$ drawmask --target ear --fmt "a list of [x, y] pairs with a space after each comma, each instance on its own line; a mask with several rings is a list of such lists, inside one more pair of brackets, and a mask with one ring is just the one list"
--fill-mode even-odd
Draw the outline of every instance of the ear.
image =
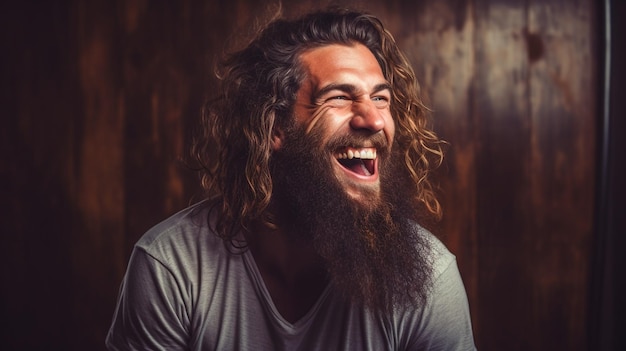
[[282, 129], [276, 126], [273, 130], [271, 142], [271, 146], [273, 151], [277, 151], [278, 150], [282, 147], [282, 143], [284, 139], [284, 133]]

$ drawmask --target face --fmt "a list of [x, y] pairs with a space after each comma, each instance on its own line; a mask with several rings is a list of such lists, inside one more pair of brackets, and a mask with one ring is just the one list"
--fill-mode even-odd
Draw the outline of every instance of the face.
[[372, 53], [365, 46], [358, 44], [351, 46], [334, 44], [309, 50], [301, 55], [301, 62], [307, 73], [307, 77], [299, 91], [294, 109], [295, 126], [308, 134], [315, 133], [319, 139], [319, 144], [325, 151], [321, 156], [329, 159], [330, 170], [350, 198], [362, 202], [376, 200], [380, 195], [379, 159], [382, 154], [389, 154], [394, 136], [394, 123], [390, 111], [391, 90], [390, 85], [383, 76], [381, 68]]
[[363, 46], [331, 45], [307, 51], [301, 58], [308, 75], [297, 96], [294, 123], [278, 133], [274, 140], [274, 151], [270, 162], [273, 184], [274, 218], [285, 231], [310, 242], [325, 264], [331, 281], [339, 293], [353, 302], [365, 304], [374, 309], [387, 310], [389, 304], [412, 303], [424, 296], [429, 286], [430, 273], [428, 241], [418, 235], [408, 219], [415, 219], [414, 200], [416, 188], [399, 152], [390, 152], [395, 130], [389, 106], [391, 92], [373, 55]]

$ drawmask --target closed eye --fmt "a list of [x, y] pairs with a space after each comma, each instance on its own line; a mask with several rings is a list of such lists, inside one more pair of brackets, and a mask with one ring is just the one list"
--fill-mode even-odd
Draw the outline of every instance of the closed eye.
[[[365, 99], [366, 95], [359, 93], [358, 89], [353, 85], [347, 84], [329, 84], [329, 85], [319, 90], [313, 97], [313, 101], [316, 101], [315, 105], [327, 105], [331, 107], [348, 107], [352, 102], [357, 101], [362, 97]], [[381, 83], [374, 87], [369, 98], [377, 108], [384, 109], [389, 107], [391, 98], [390, 99], [391, 86], [387, 83]]]
[[332, 107], [344, 107], [349, 105], [352, 103], [352, 99], [348, 96], [344, 95], [335, 95], [337, 96], [332, 96], [326, 99], [325, 99], [324, 103], [329, 105]]
[[390, 99], [386, 96], [376, 96], [372, 97], [373, 104], [378, 108], [386, 108], [390, 105], [389, 104]]

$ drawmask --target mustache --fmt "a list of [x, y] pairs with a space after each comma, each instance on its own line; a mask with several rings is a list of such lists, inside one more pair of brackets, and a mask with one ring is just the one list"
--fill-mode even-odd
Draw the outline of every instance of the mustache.
[[379, 132], [371, 135], [352, 134], [337, 136], [328, 140], [325, 146], [327, 151], [332, 152], [347, 146], [359, 148], [362, 147], [375, 147], [378, 153], [386, 153], [389, 149], [389, 144], [386, 137], [382, 132]]

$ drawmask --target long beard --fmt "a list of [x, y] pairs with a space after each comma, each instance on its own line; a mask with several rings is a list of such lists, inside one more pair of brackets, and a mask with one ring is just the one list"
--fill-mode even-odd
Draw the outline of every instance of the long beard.
[[352, 303], [360, 304], [377, 311], [388, 311], [393, 308], [423, 303], [428, 289], [431, 276], [430, 248], [427, 239], [419, 233], [414, 221], [417, 213], [411, 192], [416, 187], [399, 161], [400, 155], [380, 153], [381, 187], [379, 196], [372, 196], [373, 202], [364, 204], [350, 198], [332, 172], [329, 150], [322, 147], [317, 136], [297, 129], [283, 144], [283, 148], [273, 156], [272, 165], [275, 199], [283, 216], [281, 222], [287, 230], [311, 243], [325, 262], [331, 283], [340, 294]]

